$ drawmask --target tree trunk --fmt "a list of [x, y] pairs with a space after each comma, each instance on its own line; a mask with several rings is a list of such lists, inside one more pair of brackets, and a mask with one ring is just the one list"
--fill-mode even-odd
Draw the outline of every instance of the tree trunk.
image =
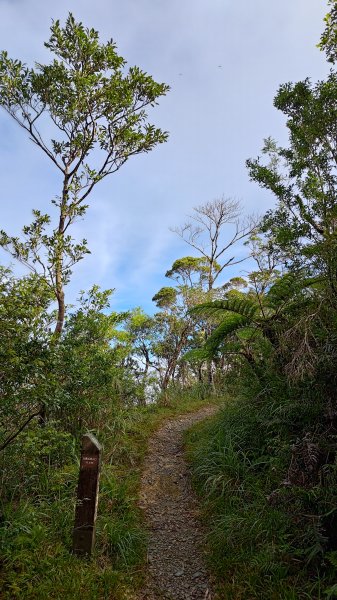
[[65, 298], [63, 289], [62, 288], [57, 292], [58, 312], [57, 317], [57, 321], [54, 333], [57, 335], [60, 335], [63, 329], [64, 322], [65, 318]]
[[208, 360], [207, 363], [207, 380], [209, 385], [212, 386], [213, 386], [213, 373], [212, 364], [212, 360]]
[[177, 363], [180, 353], [187, 338], [189, 328], [187, 327], [183, 332], [180, 339], [179, 343], [178, 343], [174, 353], [170, 360], [168, 361], [168, 365], [162, 381], [162, 390], [165, 394], [170, 380], [175, 371]]
[[62, 200], [60, 207], [60, 213], [58, 231], [58, 237], [55, 254], [55, 273], [56, 295], [58, 306], [58, 310], [57, 321], [54, 333], [58, 337], [61, 333], [63, 329], [65, 317], [65, 297], [64, 290], [63, 271], [64, 237], [66, 226], [66, 221], [69, 191], [68, 188], [68, 174], [65, 174], [63, 185]]

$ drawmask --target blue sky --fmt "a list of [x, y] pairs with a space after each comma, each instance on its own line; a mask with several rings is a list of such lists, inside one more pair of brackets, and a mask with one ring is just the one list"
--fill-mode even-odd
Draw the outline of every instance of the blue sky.
[[[265, 137], [271, 135], [283, 144], [287, 143], [283, 116], [273, 108], [273, 98], [280, 83], [311, 77], [313, 81], [324, 77], [328, 70], [324, 57], [315, 46], [319, 40], [327, 4], [318, 0], [253, 0], [95, 0], [60, 0], [56, 3], [40, 0], [0, 0], [0, 49], [6, 49], [10, 56], [28, 63], [49, 61], [49, 55], [42, 43], [48, 38], [51, 19], [64, 21], [69, 11], [86, 25], [98, 29], [102, 41], [113, 38], [121, 55], [132, 65], [137, 65], [155, 78], [171, 85], [171, 91], [149, 115], [149, 119], [170, 133], [169, 141], [149, 154], [132, 158], [120, 171], [97, 186], [92, 194], [87, 215], [73, 230], [75, 237], [87, 237], [91, 253], [75, 269], [67, 294], [68, 301], [73, 303], [80, 289], [88, 289], [94, 282], [105, 288], [116, 288], [112, 303], [114, 309], [123, 310], [138, 306], [153, 312], [151, 299], [161, 286], [170, 284], [163, 276], [175, 259], [192, 252], [169, 228], [183, 224], [194, 207], [223, 195], [240, 199], [246, 213], [262, 213], [274, 203], [272, 197], [249, 180], [244, 161], [259, 154]], [[59, 177], [54, 168], [4, 111], [0, 111], [1, 226], [10, 234], [19, 234], [21, 227], [30, 222], [32, 207], [49, 213], [50, 201], [59, 191]], [[245, 269], [242, 264], [225, 274], [227, 279]], [[8, 255], [1, 251], [0, 260], [4, 265], [10, 262]]]

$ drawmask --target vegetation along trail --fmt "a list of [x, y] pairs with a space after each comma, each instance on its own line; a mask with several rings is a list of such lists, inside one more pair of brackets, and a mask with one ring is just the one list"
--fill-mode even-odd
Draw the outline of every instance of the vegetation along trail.
[[183, 432], [197, 422], [214, 414], [218, 407], [207, 406], [194, 413], [167, 421], [150, 440], [148, 456], [145, 462], [140, 494], [140, 505], [144, 512], [149, 533], [148, 560], [148, 575], [145, 587], [139, 596], [139, 600], [157, 600], [161, 598], [176, 600], [210, 600], [214, 598], [211, 589], [211, 582], [205, 567], [203, 557], [203, 545], [205, 534], [201, 525], [198, 521], [198, 506], [190, 484], [188, 469], [183, 452]]

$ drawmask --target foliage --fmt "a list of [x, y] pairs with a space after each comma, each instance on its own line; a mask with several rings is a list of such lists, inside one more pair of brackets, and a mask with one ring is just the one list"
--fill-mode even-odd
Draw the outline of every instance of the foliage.
[[324, 398], [320, 402], [308, 388], [302, 398], [280, 380], [269, 378], [267, 389], [263, 389], [245, 368], [235, 373], [220, 414], [212, 423], [195, 427], [188, 435], [190, 456], [195, 484], [204, 504], [205, 518], [210, 528], [208, 551], [210, 564], [217, 574], [220, 598], [247, 598], [268, 600], [272, 598], [322, 598], [321, 590], [331, 586], [336, 578], [335, 568], [326, 559], [335, 547], [335, 538], [331, 518], [335, 510], [336, 480], [336, 465], [334, 459], [329, 465], [319, 464], [319, 474], [316, 480], [311, 471], [306, 485], [302, 485], [303, 463], [299, 472], [294, 469], [295, 460], [300, 460], [295, 444], [311, 431], [312, 458], [317, 447], [322, 447], [331, 423], [327, 415], [325, 424], [321, 416], [324, 409]]
[[326, 16], [324, 20], [326, 25], [325, 29], [321, 37], [320, 43], [318, 47], [326, 52], [327, 58], [328, 61], [334, 64], [336, 60], [337, 54], [337, 5], [336, 0], [328, 0], [328, 4], [331, 8], [330, 12]]
[[63, 374], [56, 390], [59, 398], [58, 406], [54, 414], [62, 420], [64, 427], [74, 432], [89, 429], [96, 423], [98, 412], [103, 417], [105, 410], [109, 411], [111, 405], [121, 405], [132, 403], [133, 398], [129, 396], [129, 386], [127, 370], [123, 368], [123, 363], [128, 353], [128, 348], [123, 342], [123, 332], [120, 327], [127, 317], [127, 313], [117, 313], [109, 311], [109, 300], [112, 290], [101, 291], [96, 285], [86, 295], [83, 291], [78, 300], [78, 307], [68, 316], [61, 339], [54, 351], [54, 362], [52, 366], [56, 378], [58, 373]]
[[[165, 276], [169, 278], [174, 279], [183, 285], [192, 287], [195, 286], [199, 286], [202, 288], [208, 283], [209, 271], [209, 262], [208, 258], [204, 256], [200, 257], [194, 257], [188, 256], [175, 260], [170, 270], [166, 272]], [[219, 272], [221, 267], [215, 260], [212, 268], [215, 273]]]
[[[187, 222], [181, 227], [177, 227], [173, 229], [188, 245], [199, 253], [199, 261], [195, 257], [193, 265], [193, 256], [182, 259], [184, 265], [189, 267], [197, 265], [199, 270], [202, 269], [202, 276], [200, 280], [209, 292], [213, 289], [217, 280], [227, 267], [241, 263], [246, 257], [242, 259], [231, 255], [234, 245], [243, 240], [254, 231], [256, 226], [254, 218], [240, 219], [242, 208], [238, 200], [222, 197], [193, 208], [193, 213], [190, 217], [191, 221]], [[172, 276], [176, 271], [182, 275], [182, 265], [176, 261], [172, 270], [167, 272], [167, 276]], [[227, 236], [223, 233], [229, 228]]]
[[1, 398], [1, 449], [16, 441], [16, 437], [34, 418], [39, 417], [43, 405], [45, 418], [60, 420], [65, 431], [78, 434], [85, 428], [90, 428], [97, 420], [97, 411], [103, 419], [104, 410], [110, 410], [111, 405], [132, 404], [137, 393], [136, 387], [123, 364], [129, 352], [129, 347], [125, 345], [120, 327], [127, 317], [127, 313], [108, 313], [111, 290], [101, 291], [95, 285], [87, 294], [81, 293], [78, 307], [68, 316], [63, 334], [57, 344], [53, 343], [50, 327], [54, 318], [50, 309], [51, 293], [43, 278], [33, 275], [16, 279], [8, 269], [2, 269], [0, 290], [1, 336], [2, 342], [0, 350], [3, 365], [0, 390]]
[[337, 95], [336, 74], [332, 71], [327, 80], [313, 85], [308, 79], [295, 84], [285, 84], [281, 86], [275, 99], [275, 106], [287, 116], [290, 144], [289, 148], [278, 147], [275, 142], [268, 140], [263, 150], [268, 157], [270, 163], [264, 166], [259, 159], [247, 161], [251, 178], [274, 193], [277, 199], [277, 208], [266, 215], [263, 228], [268, 235], [275, 249], [291, 269], [296, 266], [305, 267], [311, 275], [321, 275], [333, 298], [336, 286], [335, 218], [336, 208], [335, 142], [336, 138], [336, 101]]
[[[337, 78], [333, 68], [325, 81], [282, 84], [274, 104], [287, 118], [289, 147], [279, 147], [272, 138], [265, 141], [262, 158], [247, 161], [251, 179], [274, 194], [276, 203], [257, 227], [255, 219], [241, 220], [238, 201], [222, 198], [195, 208], [192, 221], [176, 231], [199, 255], [179, 258], [165, 274], [175, 284], [161, 288], [153, 298], [159, 311], [151, 317], [138, 308], [121, 314], [110, 310], [110, 290], [102, 291], [96, 286], [80, 294], [77, 305], [65, 313], [64, 288], [74, 265], [87, 251], [85, 240], [77, 244], [67, 232], [69, 226], [86, 212], [85, 200], [97, 182], [120, 168], [131, 155], [148, 151], [167, 136], [147, 123], [145, 108], [168, 90], [135, 67], [126, 72], [113, 42], [100, 45], [97, 32], [83, 28], [70, 14], [63, 29], [56, 20], [47, 47], [57, 56], [51, 64], [30, 69], [2, 53], [0, 60], [0, 101], [62, 173], [64, 188], [54, 203], [59, 211], [59, 224], [53, 228], [50, 217], [34, 210], [34, 223], [24, 228], [23, 240], [1, 233], [1, 244], [33, 271], [30, 276], [16, 279], [8, 269], [0, 269], [1, 399], [2, 472], [0, 529], [3, 558], [4, 598], [119, 598], [126, 597], [139, 586], [146, 542], [137, 503], [141, 466], [149, 435], [164, 417], [198, 408], [209, 398], [225, 400], [222, 410], [211, 424], [197, 426], [188, 439], [195, 484], [203, 500], [210, 531], [209, 557], [218, 579], [220, 598], [257, 599], [333, 598], [336, 594], [337, 396], [337, 252], [336, 142]], [[105, 447], [94, 561], [85, 565], [69, 554], [81, 433], [88, 430], [96, 434]], [[232, 254], [233, 245], [244, 240], [257, 266], [243, 278], [238, 276], [216, 287], [226, 267], [243, 261]], [[336, 1], [332, 0], [320, 45], [333, 65], [336, 57]], [[36, 128], [46, 112], [55, 124], [55, 137], [48, 146]], [[57, 335], [51, 333], [54, 299], [58, 300]], [[225, 225], [233, 228], [228, 240], [223, 237]]]
[[[86, 239], [76, 243], [68, 232], [75, 220], [84, 216], [88, 207], [85, 202], [97, 183], [118, 170], [131, 156], [150, 151], [158, 144], [166, 141], [168, 134], [148, 123], [146, 108], [157, 104], [157, 99], [168, 91], [168, 86], [154, 81], [151, 77], [137, 67], [132, 67], [125, 73], [126, 61], [117, 54], [116, 46], [112, 40], [100, 45], [98, 32], [93, 29], [86, 28], [69, 13], [64, 28], [57, 19], [51, 26], [51, 35], [45, 46], [55, 57], [49, 65], [37, 63], [34, 70], [18, 60], [10, 59], [4, 50], [0, 55], [0, 104], [8, 113], [28, 134], [31, 141], [39, 147], [61, 173], [62, 185], [59, 196], [51, 201], [58, 208], [58, 224], [51, 229], [51, 217], [34, 209], [34, 220], [32, 224], [23, 228], [23, 240], [1, 231], [0, 243], [14, 257], [35, 272], [42, 273], [53, 291], [58, 303], [58, 314], [56, 328], [58, 334], [62, 331], [65, 312], [64, 287], [69, 280], [73, 267], [88, 252]], [[51, 141], [44, 140], [43, 130], [46, 117], [53, 131]]]
[[51, 353], [49, 342], [50, 335], [49, 330], [52, 320], [49, 310], [51, 299], [50, 291], [43, 278], [33, 275], [27, 276], [20, 279], [15, 278], [9, 269], [0, 267], [0, 331], [1, 335], [0, 358], [2, 366], [0, 382], [0, 396], [1, 400], [0, 419], [0, 447], [6, 445], [14, 439], [21, 427], [25, 427], [39, 412], [40, 403], [51, 405], [53, 401], [49, 390], [52, 384], [48, 376]]
[[[326, 80], [313, 84], [309, 79], [296, 83], [282, 84], [273, 103], [287, 118], [289, 147], [280, 147], [273, 139], [266, 139], [263, 151], [264, 159], [249, 160], [247, 164], [252, 180], [273, 193], [277, 203], [262, 220], [259, 236], [254, 232], [249, 244], [258, 268], [249, 275], [239, 291], [224, 285], [222, 298], [202, 303], [191, 310], [192, 314], [213, 317], [217, 325], [200, 350], [218, 360], [218, 366], [226, 362], [224, 384], [227, 388], [226, 406], [213, 425], [199, 426], [191, 436], [191, 456], [196, 484], [204, 501], [206, 516], [210, 521], [210, 560], [220, 582], [220, 598], [333, 598], [336, 594], [336, 439], [336, 378], [335, 369], [337, 350], [336, 278], [337, 274], [336, 251], [336, 125], [337, 103], [336, 72], [332, 69]], [[336, 1], [331, 1], [321, 44], [332, 64], [336, 57]]]
[[152, 299], [156, 304], [157, 307], [162, 308], [169, 308], [175, 303], [177, 296], [177, 292], [174, 288], [170, 287], [163, 287], [156, 293]]
[[77, 482], [79, 449], [75, 437], [62, 431], [62, 423], [54, 422], [43, 428], [36, 427], [22, 433], [15, 444], [8, 446], [0, 458], [2, 468], [0, 545], [2, 554], [1, 587], [4, 600], [21, 599], [43, 600], [47, 597], [57, 600], [61, 596], [68, 600], [77, 597], [100, 600], [111, 598], [121, 599], [133, 594], [142, 582], [141, 566], [145, 558], [146, 538], [137, 500], [142, 461], [146, 452], [149, 437], [164, 418], [196, 410], [206, 402], [204, 394], [179, 390], [174, 397], [170, 396], [169, 406], [149, 405], [145, 407], [117, 407], [111, 403], [108, 410], [97, 415], [93, 430], [104, 446], [94, 560], [84, 562], [70, 554], [75, 492]]

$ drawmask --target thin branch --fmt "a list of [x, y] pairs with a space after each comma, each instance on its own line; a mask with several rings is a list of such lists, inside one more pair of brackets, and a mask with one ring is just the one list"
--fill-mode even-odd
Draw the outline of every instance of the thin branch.
[[15, 433], [8, 437], [6, 441], [0, 446], [0, 451], [4, 450], [23, 430], [29, 423], [32, 419], [39, 416], [40, 415], [40, 411], [32, 414]]

